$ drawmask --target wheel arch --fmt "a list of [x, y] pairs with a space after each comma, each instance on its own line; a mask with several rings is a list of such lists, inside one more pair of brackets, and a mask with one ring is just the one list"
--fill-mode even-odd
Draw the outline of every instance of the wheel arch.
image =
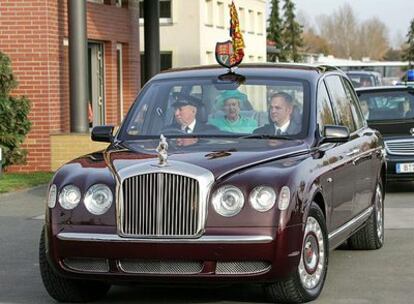
[[325, 200], [321, 192], [320, 191], [316, 191], [318, 192], [315, 192], [313, 197], [312, 202], [316, 203], [319, 206], [323, 213], [326, 222], [327, 218], [326, 207]]

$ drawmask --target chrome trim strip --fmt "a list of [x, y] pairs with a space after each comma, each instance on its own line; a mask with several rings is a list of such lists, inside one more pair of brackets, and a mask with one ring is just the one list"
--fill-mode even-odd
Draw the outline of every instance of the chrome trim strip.
[[207, 243], [230, 244], [260, 244], [273, 242], [274, 238], [270, 236], [260, 235], [251, 235], [231, 236], [227, 235], [219, 236], [205, 236], [195, 239], [144, 239], [124, 238], [114, 234], [100, 234], [82, 233], [60, 232], [57, 236], [58, 239], [64, 241], [78, 241], [101, 242], [114, 242], [137, 243], [143, 243], [174, 244], [187, 243], [198, 244]]
[[357, 224], [360, 224], [366, 220], [371, 214], [373, 210], [373, 207], [371, 206], [366, 210], [356, 217], [334, 231], [328, 235], [328, 239], [330, 240], [351, 227]]

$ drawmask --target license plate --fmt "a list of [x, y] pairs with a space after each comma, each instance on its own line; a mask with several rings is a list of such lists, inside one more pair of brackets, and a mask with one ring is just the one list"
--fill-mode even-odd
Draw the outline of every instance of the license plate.
[[396, 173], [414, 173], [414, 163], [397, 163], [396, 166]]

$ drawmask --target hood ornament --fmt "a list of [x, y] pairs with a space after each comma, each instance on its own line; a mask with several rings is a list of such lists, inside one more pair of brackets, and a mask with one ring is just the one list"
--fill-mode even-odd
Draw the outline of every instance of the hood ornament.
[[159, 155], [158, 154], [159, 161], [158, 165], [161, 166], [165, 166], [167, 165], [168, 153], [168, 143], [165, 136], [162, 133], [160, 136], [160, 140], [159, 144], [156, 149]]
[[411, 128], [410, 131], [411, 135], [414, 136], [414, 128]]

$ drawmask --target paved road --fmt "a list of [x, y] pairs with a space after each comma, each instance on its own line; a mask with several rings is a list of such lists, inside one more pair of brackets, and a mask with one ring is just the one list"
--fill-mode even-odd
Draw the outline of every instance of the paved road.
[[[384, 248], [378, 251], [360, 251], [338, 250], [332, 252], [327, 280], [322, 294], [315, 303], [359, 304], [378, 303], [414, 303], [414, 191], [414, 184], [391, 187], [386, 197], [386, 240]], [[37, 256], [38, 236], [41, 230], [44, 205], [45, 187], [40, 187], [33, 190], [0, 197], [0, 303], [55, 303], [44, 290], [39, 274]], [[102, 303], [266, 303], [266, 299], [259, 287], [234, 286], [230, 288], [208, 289], [195, 288], [191, 289], [177, 288], [144, 288], [127, 286], [125, 287], [113, 287]]]

